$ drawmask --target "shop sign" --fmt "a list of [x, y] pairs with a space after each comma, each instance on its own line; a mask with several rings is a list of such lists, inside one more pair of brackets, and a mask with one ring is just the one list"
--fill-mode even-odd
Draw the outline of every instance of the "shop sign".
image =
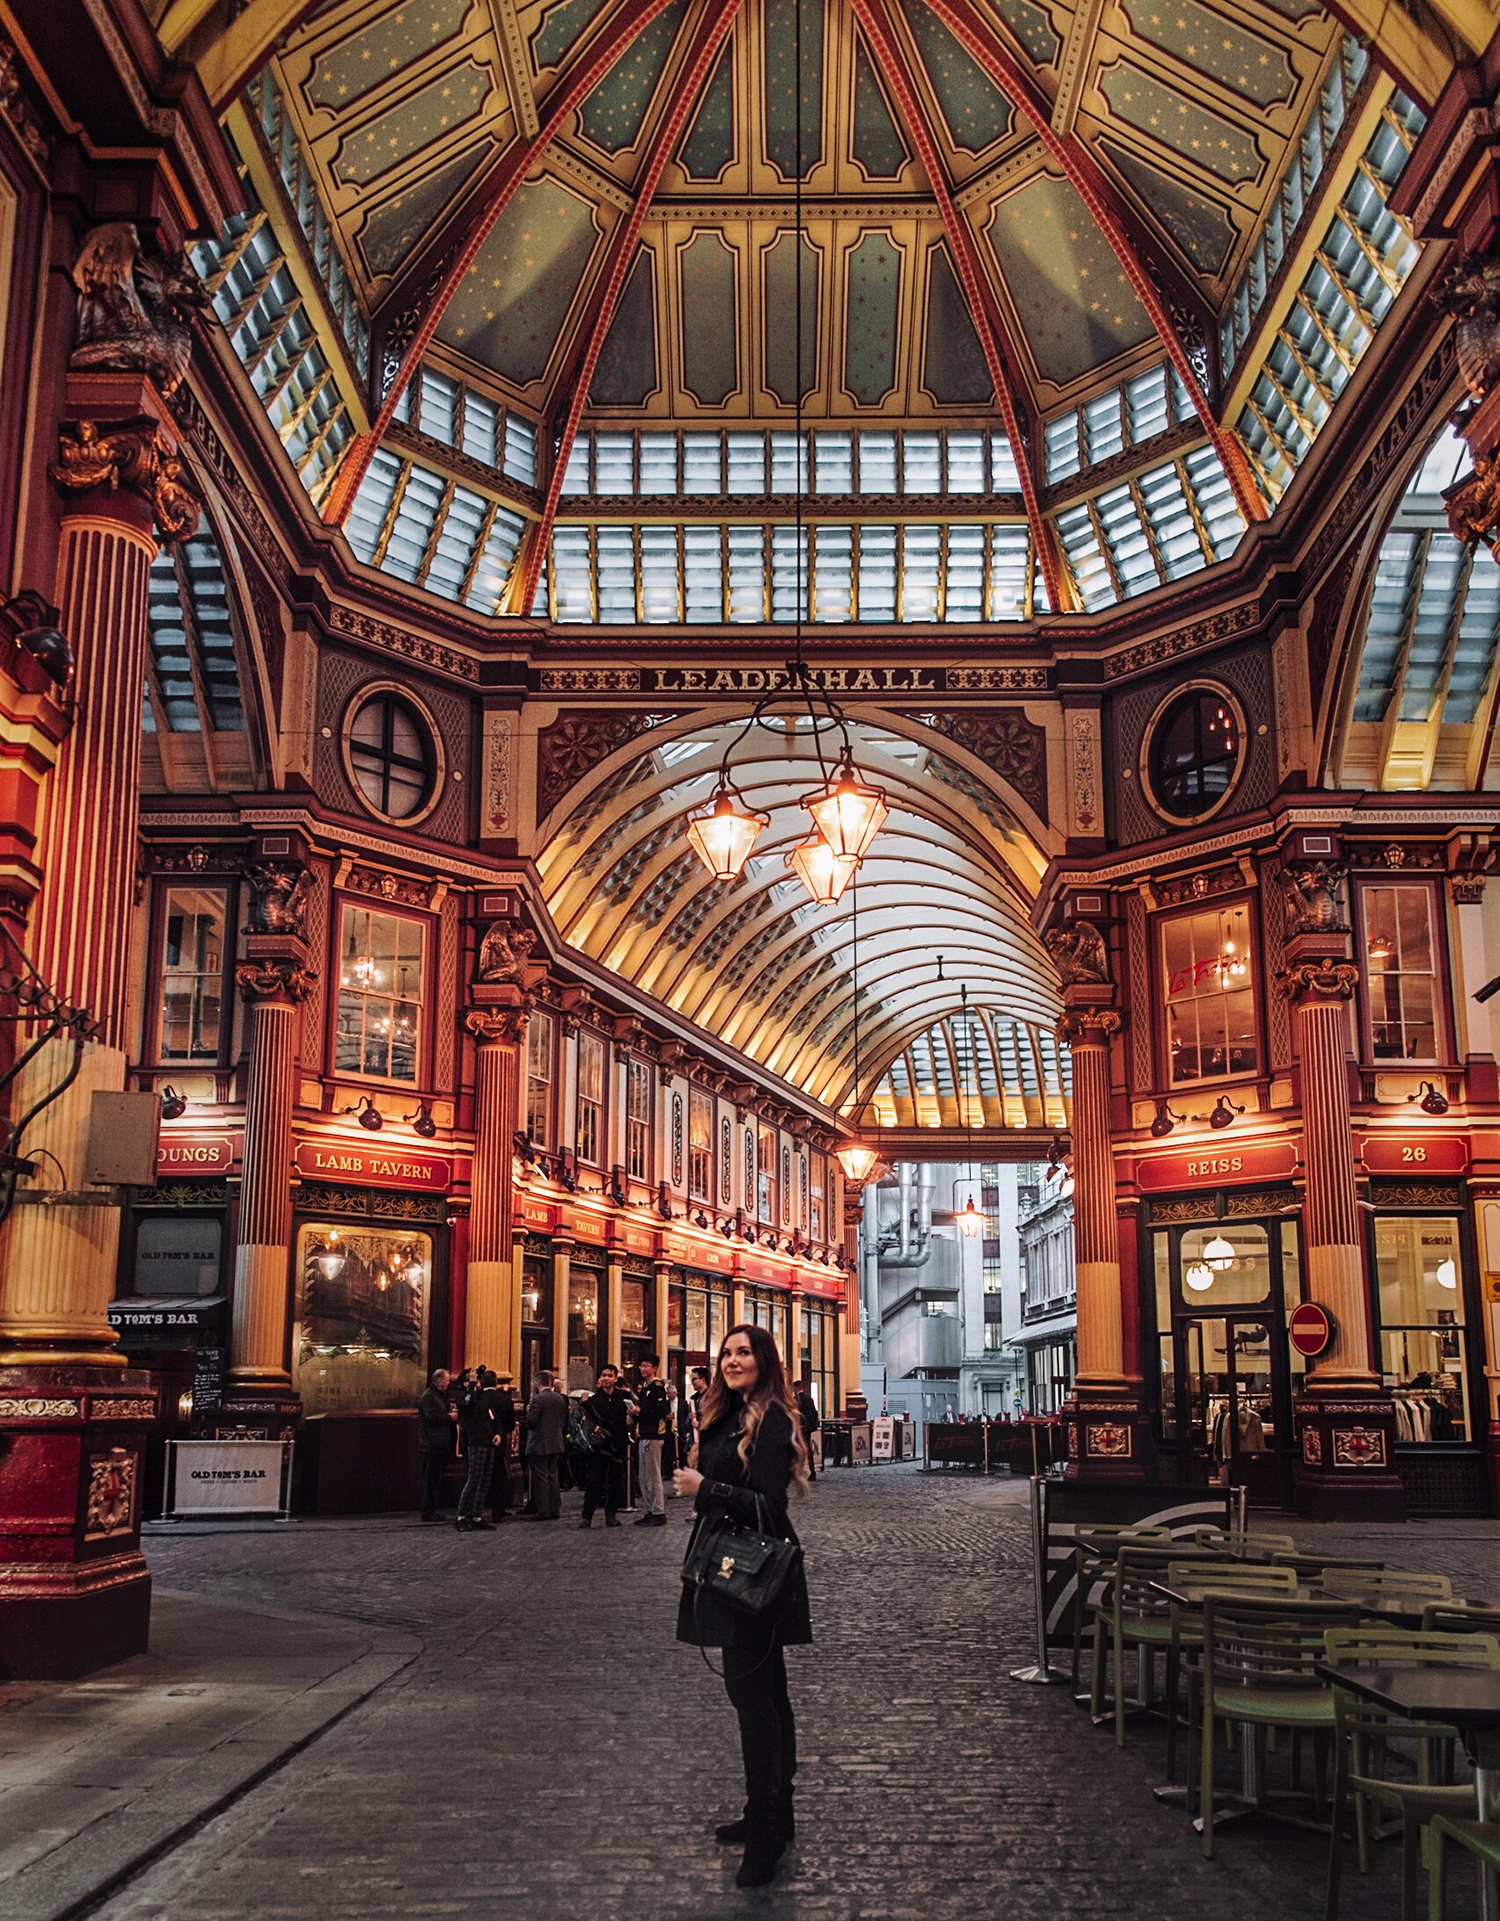
[[1297, 1164], [1297, 1145], [1289, 1140], [1237, 1144], [1216, 1144], [1139, 1159], [1136, 1164], [1136, 1181], [1143, 1190], [1157, 1192], [1291, 1178]]
[[791, 1286], [791, 1276], [788, 1270], [776, 1263], [748, 1255], [742, 1256], [742, 1271], [748, 1279], [783, 1287]]
[[842, 1274], [836, 1272], [810, 1273], [803, 1271], [797, 1277], [797, 1285], [801, 1292], [843, 1300], [844, 1295], [844, 1280]]
[[312, 1178], [371, 1186], [447, 1190], [452, 1184], [451, 1162], [397, 1151], [366, 1148], [346, 1141], [302, 1141], [296, 1148], [295, 1161], [298, 1172]]
[[1371, 1174], [1417, 1177], [1428, 1175], [1459, 1175], [1467, 1172], [1470, 1164], [1469, 1138], [1464, 1135], [1434, 1132], [1430, 1134], [1368, 1134], [1361, 1149], [1364, 1168]]
[[654, 1236], [650, 1233], [636, 1228], [626, 1227], [618, 1231], [618, 1244], [627, 1251], [650, 1254], [654, 1252]]
[[160, 1134], [156, 1162], [157, 1175], [226, 1173], [231, 1169], [236, 1158], [237, 1140], [227, 1135], [182, 1135], [164, 1129]]
[[564, 1208], [562, 1215], [562, 1228], [577, 1238], [601, 1245], [605, 1243], [608, 1237], [607, 1223], [602, 1219], [593, 1215]]
[[556, 1209], [549, 1204], [522, 1197], [518, 1205], [519, 1217], [525, 1226], [549, 1233], [554, 1231], [556, 1223]]
[[223, 1222], [218, 1214], [204, 1215], [190, 1212], [171, 1216], [150, 1215], [139, 1222], [136, 1257], [136, 1293], [141, 1296], [205, 1296], [214, 1292], [219, 1280]]
[[665, 1251], [668, 1258], [688, 1267], [726, 1271], [730, 1264], [728, 1254], [724, 1249], [700, 1244], [669, 1234], [666, 1238]]
[[1314, 1359], [1323, 1354], [1333, 1340], [1335, 1329], [1333, 1318], [1327, 1309], [1317, 1302], [1300, 1303], [1292, 1312], [1288, 1321], [1288, 1333], [1291, 1344], [1295, 1351], [1305, 1358]]
[[1486, 1270], [1483, 1275], [1484, 1298], [1487, 1304], [1500, 1305], [1500, 1271]]
[[893, 1417], [882, 1416], [876, 1418], [872, 1424], [872, 1436], [871, 1459], [875, 1461], [892, 1461], [895, 1457], [895, 1422]]
[[176, 1452], [172, 1513], [281, 1513], [284, 1446], [281, 1441], [228, 1440], [174, 1443]]

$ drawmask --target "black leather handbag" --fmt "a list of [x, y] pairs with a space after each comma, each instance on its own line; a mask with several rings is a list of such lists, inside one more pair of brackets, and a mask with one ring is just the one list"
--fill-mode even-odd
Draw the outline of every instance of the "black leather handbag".
[[726, 1513], [699, 1515], [683, 1563], [683, 1580], [698, 1593], [708, 1594], [749, 1617], [764, 1618], [776, 1608], [801, 1557], [801, 1545], [771, 1533], [761, 1496], [755, 1496], [759, 1526], [753, 1528], [735, 1523]]

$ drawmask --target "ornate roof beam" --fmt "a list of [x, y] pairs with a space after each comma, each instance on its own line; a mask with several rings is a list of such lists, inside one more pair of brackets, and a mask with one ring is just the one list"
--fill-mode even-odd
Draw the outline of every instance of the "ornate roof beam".
[[[430, 294], [422, 295], [422, 309], [370, 431], [351, 442], [323, 512], [328, 524], [342, 526], [380, 441], [391, 423], [400, 400], [433, 340], [447, 307], [517, 190], [566, 122], [640, 33], [670, 4], [670, 0], [626, 0], [574, 71], [559, 81], [546, 102], [538, 131], [532, 140], [514, 142], [483, 181], [466, 214], [462, 233], [451, 244], [455, 250], [444, 267], [418, 261], [415, 275], [429, 274], [435, 283]], [[394, 297], [402, 297], [413, 285], [409, 276]]]
[[692, 108], [712, 72], [716, 58], [738, 12], [742, 0], [713, 0], [700, 20], [686, 58], [672, 89], [637, 185], [634, 206], [611, 246], [609, 259], [592, 309], [585, 311], [577, 337], [585, 340], [580, 364], [566, 371], [560, 385], [568, 395], [567, 411], [555, 447], [542, 513], [530, 529], [514, 577], [519, 577], [519, 592], [509, 611], [523, 614], [531, 608], [558, 508], [565, 473], [598, 362], [637, 251], [640, 235], [657, 186]]
[[1015, 458], [1015, 462], [1051, 609], [1055, 612], [1077, 611], [1069, 580], [1062, 567], [1052, 528], [1043, 516], [1037, 495], [1031, 455], [1034, 450], [1022, 435], [1014, 390], [1026, 391], [1017, 378], [1013, 386], [1010, 368], [1015, 356], [997, 323], [988, 284], [969, 225], [958, 211], [937, 152], [935, 138], [888, 25], [871, 0], [851, 0], [877, 63], [892, 91], [940, 207], [959, 277], [970, 302], [971, 312]]
[[[1255, 482], [1246, 454], [1233, 434], [1220, 425], [1162, 295], [1143, 264], [1112, 189], [1094, 159], [1075, 135], [1061, 136], [1052, 127], [1049, 106], [970, 0], [927, 0], [929, 4], [989, 76], [1015, 101], [1042, 145], [1063, 170], [1103, 232], [1183, 382], [1231, 484], [1240, 509], [1248, 524], [1268, 518], [1270, 511]], [[1201, 321], [1200, 298], [1177, 289]]]

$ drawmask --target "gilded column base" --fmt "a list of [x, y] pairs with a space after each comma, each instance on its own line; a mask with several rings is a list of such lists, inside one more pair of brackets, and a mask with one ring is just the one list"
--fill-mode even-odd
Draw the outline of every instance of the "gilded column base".
[[150, 1373], [120, 1365], [54, 1364], [0, 1366], [0, 1552], [0, 1676], [9, 1679], [70, 1679], [145, 1651], [149, 1635], [151, 1576], [140, 1549], [145, 1447], [159, 1398]]
[[1318, 1392], [1310, 1387], [1296, 1397], [1295, 1412], [1299, 1451], [1295, 1480], [1297, 1513], [1315, 1520], [1393, 1521], [1406, 1518], [1405, 1490], [1395, 1470], [1395, 1410], [1391, 1397], [1378, 1389], [1350, 1390], [1320, 1385]]
[[1156, 1448], [1139, 1383], [1120, 1376], [1117, 1381], [1093, 1379], [1075, 1382], [1072, 1395], [1060, 1414], [1067, 1428], [1068, 1455], [1065, 1479], [1090, 1483], [1144, 1484], [1156, 1481]]

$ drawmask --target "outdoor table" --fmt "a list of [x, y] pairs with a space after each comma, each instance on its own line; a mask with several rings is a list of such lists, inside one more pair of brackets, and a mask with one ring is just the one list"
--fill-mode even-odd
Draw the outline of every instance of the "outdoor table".
[[1204, 1586], [1187, 1579], [1172, 1583], [1168, 1579], [1150, 1583], [1153, 1589], [1175, 1604], [1195, 1608], [1201, 1607], [1206, 1594], [1271, 1604], [1292, 1604], [1327, 1598], [1345, 1598], [1327, 1596], [1319, 1589], [1305, 1585], [1296, 1585], [1289, 1589], [1267, 1589], [1256, 1586], [1237, 1589], [1228, 1585], [1213, 1584]]
[[[1318, 1664], [1315, 1671], [1324, 1679], [1404, 1718], [1456, 1727], [1474, 1769], [1478, 1819], [1491, 1822], [1500, 1820], [1500, 1671], [1461, 1667], [1339, 1668]], [[1483, 1921], [1500, 1921], [1500, 1890], [1494, 1870], [1483, 1867], [1481, 1877]]]

